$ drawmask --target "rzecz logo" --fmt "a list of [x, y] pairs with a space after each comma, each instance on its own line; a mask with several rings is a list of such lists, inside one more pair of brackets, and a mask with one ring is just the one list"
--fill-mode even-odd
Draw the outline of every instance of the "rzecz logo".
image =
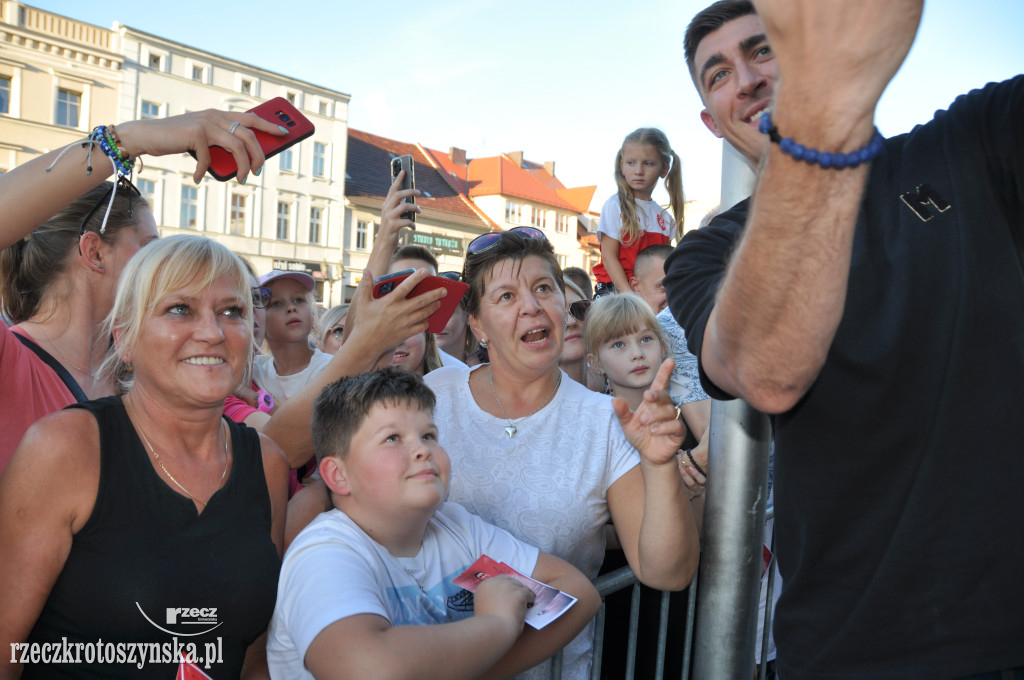
[[147, 621], [156, 628], [171, 635], [186, 636], [195, 636], [207, 633], [217, 628], [221, 625], [217, 617], [217, 608], [169, 607], [165, 609], [165, 626], [174, 626], [179, 629], [169, 629], [158, 624], [144, 612], [140, 604], [136, 602], [137, 607]]

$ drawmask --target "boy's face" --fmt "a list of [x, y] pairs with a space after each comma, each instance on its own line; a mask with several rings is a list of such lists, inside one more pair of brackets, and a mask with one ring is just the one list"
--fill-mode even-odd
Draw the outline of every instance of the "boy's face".
[[665, 258], [654, 258], [646, 263], [640, 270], [636, 271], [630, 281], [631, 286], [634, 292], [644, 299], [656, 314], [663, 310], [667, 305], [667, 295], [663, 283], [665, 275], [664, 268]]
[[438, 434], [431, 412], [407, 402], [395, 404], [381, 403], [374, 405], [352, 438], [347, 458], [336, 461], [344, 476], [340, 487], [331, 489], [342, 496], [349, 496], [345, 503], [359, 505], [364, 515], [371, 513], [376, 517], [399, 517], [411, 511], [417, 516], [434, 513], [447, 496], [450, 474], [450, 459], [438, 440]]

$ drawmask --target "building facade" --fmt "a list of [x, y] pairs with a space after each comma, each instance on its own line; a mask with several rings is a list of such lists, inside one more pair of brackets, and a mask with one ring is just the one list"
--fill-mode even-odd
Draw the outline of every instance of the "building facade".
[[244, 185], [236, 181], [220, 182], [207, 175], [198, 185], [193, 182], [194, 161], [188, 156], [149, 158], [135, 183], [150, 200], [161, 234], [198, 232], [222, 242], [235, 252], [250, 259], [260, 274], [275, 269], [305, 271], [316, 280], [318, 297], [326, 307], [342, 301], [341, 276], [348, 107], [349, 95], [171, 41], [130, 27], [115, 25], [124, 59], [117, 119], [163, 117], [211, 108], [244, 111], [275, 97], [285, 97], [315, 124], [315, 134], [268, 161], [259, 177], [250, 176]]
[[119, 53], [116, 37], [107, 29], [76, 21], [9, 0], [1, 0], [0, 5], [0, 171], [6, 171], [50, 151], [85, 137], [94, 126], [116, 121], [123, 58]]
[[390, 165], [392, 159], [405, 154], [413, 157], [416, 186], [423, 194], [416, 200], [423, 212], [417, 216], [416, 230], [403, 229], [400, 235], [400, 244], [419, 244], [430, 250], [438, 260], [439, 271], [461, 271], [467, 245], [472, 239], [498, 227], [476, 205], [446, 178], [427, 150], [419, 145], [396, 141], [350, 128], [348, 144], [343, 278], [347, 297], [352, 295], [366, 266], [380, 219], [382, 205], [391, 184]]

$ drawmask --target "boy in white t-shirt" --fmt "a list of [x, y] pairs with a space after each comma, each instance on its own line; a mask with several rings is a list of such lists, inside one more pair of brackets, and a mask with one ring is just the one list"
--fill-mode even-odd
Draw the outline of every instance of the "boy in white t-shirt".
[[[273, 678], [338, 678], [345, 677], [446, 678], [506, 677], [541, 663], [574, 638], [596, 612], [601, 600], [588, 579], [571, 565], [522, 542], [446, 500], [451, 465], [433, 423], [434, 395], [417, 374], [389, 368], [332, 383], [315, 402], [311, 428], [321, 476], [330, 490], [335, 509], [321, 515], [298, 535], [285, 555], [267, 647], [269, 665]], [[450, 581], [468, 568], [482, 553], [578, 598], [578, 602], [543, 630], [523, 629], [524, 615], [534, 595], [520, 583], [505, 576], [488, 579], [472, 595]]]

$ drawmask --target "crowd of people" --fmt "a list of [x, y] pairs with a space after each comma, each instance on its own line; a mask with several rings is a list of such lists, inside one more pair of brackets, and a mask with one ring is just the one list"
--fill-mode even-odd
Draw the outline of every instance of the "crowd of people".
[[[398, 175], [385, 198], [368, 267], [350, 303], [319, 310], [311, 276], [276, 270], [264, 273], [213, 240], [192, 234], [160, 238], [149, 206], [130, 180], [139, 157], [193, 152], [199, 181], [215, 144], [233, 154], [242, 180], [266, 161], [252, 131], [287, 132], [249, 113], [213, 111], [108, 126], [0, 176], [0, 400], [0, 645], [0, 677], [167, 677], [204, 665], [211, 678], [550, 677], [550, 657], [561, 649], [563, 678], [590, 678], [598, 595], [591, 584], [613, 546], [644, 585], [663, 590], [686, 589], [697, 568], [705, 485], [724, 471], [709, 466], [710, 398], [742, 398], [773, 416], [771, 495], [782, 593], [766, 657], [780, 678], [1024, 678], [1018, 566], [1024, 547], [1012, 526], [1015, 491], [1024, 473], [1015, 445], [1024, 367], [1024, 235], [1024, 76], [975, 91], [909, 134], [883, 140], [872, 123], [878, 98], [910, 48], [920, 18], [921, 0], [866, 0], [862, 3], [720, 0], [697, 15], [686, 31], [683, 52], [709, 127], [760, 169], [756, 192], [683, 237], [681, 159], [660, 130], [642, 127], [626, 136], [613, 163], [618, 192], [605, 203], [598, 231], [603, 261], [592, 272], [563, 270], [543, 230], [528, 226], [486, 233], [469, 242], [462, 270], [442, 273], [429, 249], [397, 244], [417, 206]], [[542, 630], [524, 625], [536, 591], [509, 576], [488, 577], [472, 594], [452, 581], [484, 555], [573, 596], [575, 605]], [[409, 295], [428, 276], [444, 276], [468, 287], [441, 334], [426, 330], [447, 289]], [[372, 295], [373, 274], [413, 271], [386, 296]], [[16, 653], [33, 648], [79, 650], [44, 658]], [[651, 199], [661, 179], [671, 199], [667, 210]]]

